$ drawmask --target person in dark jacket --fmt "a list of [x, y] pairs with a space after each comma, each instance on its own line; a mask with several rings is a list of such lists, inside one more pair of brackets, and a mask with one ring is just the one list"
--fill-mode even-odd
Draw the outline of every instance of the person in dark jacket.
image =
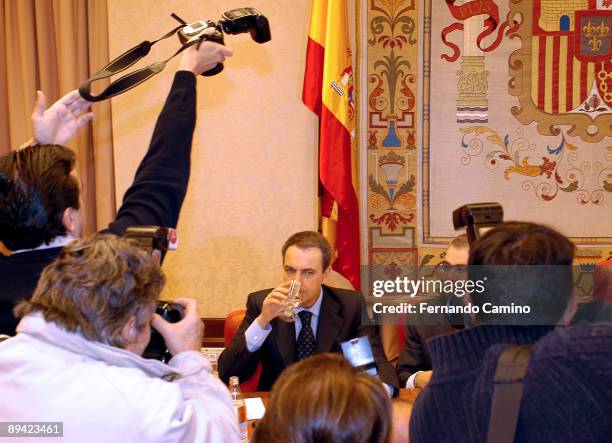
[[[572, 264], [575, 247], [565, 236], [550, 228], [536, 224], [512, 222], [500, 224], [471, 245], [468, 274], [473, 278], [472, 266], [489, 267], [492, 271], [483, 292], [471, 295], [471, 302], [481, 309], [474, 316], [475, 326], [454, 333], [433, 338], [428, 342], [431, 353], [433, 374], [427, 387], [418, 397], [413, 408], [410, 423], [410, 442], [483, 442], [487, 440], [494, 387], [493, 380], [501, 353], [511, 345], [533, 344], [525, 375], [514, 439], [509, 435], [509, 441], [523, 442], [546, 441], [608, 441], [612, 430], [612, 324], [568, 326], [577, 308], [572, 293]], [[492, 312], [492, 307], [512, 304], [532, 307], [528, 313]], [[524, 278], [540, 268], [546, 270], [537, 274], [538, 279]]]
[[[264, 290], [248, 294], [246, 315], [230, 345], [219, 357], [218, 366], [220, 378], [227, 383], [230, 376], [237, 376], [243, 381], [249, 379], [261, 361], [262, 369], [258, 390], [269, 390], [286, 367], [311, 355], [329, 352], [341, 352], [340, 343], [360, 336], [368, 336], [381, 380], [388, 385], [397, 388], [398, 384], [394, 369], [385, 357], [375, 328], [361, 324], [362, 297], [358, 292], [321, 285], [330, 270], [331, 246], [321, 234], [311, 231], [295, 233], [285, 242], [282, 251], [285, 282], [276, 288]], [[286, 304], [289, 280], [301, 281], [300, 293], [302, 300], [295, 322], [286, 322], [277, 318]]]
[[[401, 387], [412, 388], [424, 388], [431, 377], [431, 356], [427, 344], [428, 340], [439, 335], [451, 333], [463, 326], [446, 315], [442, 314], [431, 319], [431, 324], [406, 324], [404, 331], [405, 343], [398, 360], [397, 371]], [[461, 234], [451, 241], [445, 255], [444, 259], [437, 267], [437, 277], [444, 279], [466, 278], [466, 269], [469, 253], [469, 243], [466, 234]], [[456, 302], [454, 294], [441, 296], [438, 303]]]
[[[82, 112], [86, 107], [76, 91], [69, 94], [45, 114], [40, 109], [34, 113], [37, 144], [14, 151], [0, 158], [0, 241], [3, 245], [4, 254], [0, 253], [0, 279], [2, 286], [0, 293], [0, 333], [14, 334], [17, 321], [11, 311], [17, 301], [30, 299], [43, 268], [57, 258], [63, 246], [80, 236], [82, 232], [80, 183], [74, 173], [75, 153], [64, 145], [91, 116]], [[120, 235], [130, 226], [141, 225], [176, 226], [189, 179], [191, 147], [196, 118], [196, 77], [233, 54], [231, 49], [213, 42], [204, 42], [197, 50], [194, 45], [184, 51], [169, 94], [157, 121], [148, 151], [138, 167], [133, 183], [126, 192], [115, 219], [104, 232]]]

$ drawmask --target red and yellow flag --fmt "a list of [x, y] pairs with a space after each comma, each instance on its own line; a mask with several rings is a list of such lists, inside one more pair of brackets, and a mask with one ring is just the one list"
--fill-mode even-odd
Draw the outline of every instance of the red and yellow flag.
[[319, 176], [321, 187], [321, 210], [323, 234], [334, 244], [338, 255], [333, 267], [351, 282], [357, 290], [360, 286], [359, 207], [353, 182], [352, 143], [355, 120], [353, 75], [348, 30], [347, 5], [346, 0], [313, 0], [312, 4], [302, 101], [320, 118], [319, 149]]

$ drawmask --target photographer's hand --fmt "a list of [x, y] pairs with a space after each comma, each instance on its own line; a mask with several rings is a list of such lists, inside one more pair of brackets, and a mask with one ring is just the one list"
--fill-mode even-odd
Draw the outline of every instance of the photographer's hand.
[[182, 352], [189, 351], [199, 351], [201, 347], [204, 331], [204, 325], [199, 317], [197, 310], [197, 303], [195, 299], [182, 298], [173, 300], [173, 302], [184, 307], [185, 311], [184, 318], [178, 322], [174, 323], [168, 322], [157, 314], [154, 314], [151, 324], [162, 336], [171, 354], [176, 355]]
[[181, 59], [179, 66], [179, 70], [185, 70], [193, 72], [196, 76], [212, 69], [219, 63], [223, 63], [226, 57], [231, 57], [234, 51], [229, 47], [210, 41], [203, 41], [199, 46], [195, 44], [184, 50]]
[[42, 91], [37, 91], [37, 99], [31, 117], [34, 130], [34, 142], [41, 144], [52, 144], [65, 145], [76, 133], [79, 128], [94, 118], [94, 114], [90, 112], [85, 112], [91, 103], [82, 98], [77, 90], [73, 90], [58, 100], [50, 107], [46, 109], [46, 99]]

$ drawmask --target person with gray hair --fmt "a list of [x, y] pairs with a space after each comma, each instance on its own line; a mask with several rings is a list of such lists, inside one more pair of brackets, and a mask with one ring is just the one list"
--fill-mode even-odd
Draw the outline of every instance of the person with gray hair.
[[[236, 415], [227, 388], [213, 376], [210, 361], [199, 352], [203, 335], [203, 325], [198, 315], [196, 302], [192, 299], [173, 300], [184, 307], [185, 317], [177, 323], [169, 323], [155, 313], [156, 302], [166, 280], [157, 262], [129, 240], [106, 234], [98, 234], [66, 244], [56, 261], [45, 267], [31, 300], [19, 302], [14, 311], [20, 320], [16, 336], [0, 342], [0, 390], [3, 394], [0, 415], [3, 421], [22, 422], [62, 422], [64, 442], [128, 442], [189, 441], [228, 442], [239, 441]], [[151, 336], [151, 325], [160, 333], [173, 356], [168, 363], [141, 358]]]

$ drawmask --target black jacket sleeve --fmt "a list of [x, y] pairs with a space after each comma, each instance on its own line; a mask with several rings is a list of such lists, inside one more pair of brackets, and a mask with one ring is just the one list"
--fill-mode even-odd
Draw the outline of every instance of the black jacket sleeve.
[[157, 225], [167, 227], [176, 227], [180, 211], [187, 189], [190, 171], [190, 161], [192, 142], [196, 119], [196, 79], [193, 73], [186, 71], [177, 71], [170, 92], [157, 121], [148, 151], [138, 167], [133, 183], [124, 195], [123, 202], [117, 214], [115, 221], [111, 223], [106, 231], [121, 235], [129, 227], [135, 225]]
[[414, 326], [408, 325], [405, 328], [405, 345], [399, 356], [397, 370], [401, 387], [405, 387], [408, 379], [411, 375], [419, 371], [431, 370], [431, 362], [429, 357], [424, 348], [425, 344], [421, 340], [421, 338]]
[[248, 351], [246, 344], [245, 332], [251, 324], [260, 315], [260, 306], [254, 294], [250, 294], [247, 299], [247, 311], [244, 318], [230, 344], [221, 354], [218, 361], [218, 370], [220, 379], [225, 383], [229, 383], [230, 376], [238, 376], [241, 382], [249, 379], [254, 373], [260, 360], [260, 355], [262, 348], [252, 353]]

